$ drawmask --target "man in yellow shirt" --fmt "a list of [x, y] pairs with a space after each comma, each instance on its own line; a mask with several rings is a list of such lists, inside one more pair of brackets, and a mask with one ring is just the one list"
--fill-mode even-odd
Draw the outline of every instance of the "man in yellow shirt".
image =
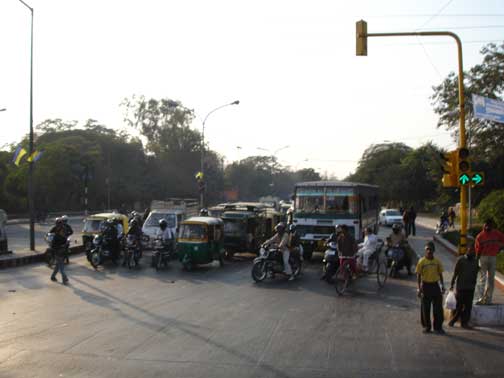
[[421, 299], [421, 322], [424, 329], [423, 332], [427, 333], [431, 332], [431, 303], [433, 308], [433, 315], [434, 331], [438, 334], [445, 334], [442, 326], [443, 322], [442, 295], [444, 291], [444, 283], [442, 274], [443, 270], [441, 262], [436, 258], [434, 258], [434, 243], [430, 242], [425, 245], [425, 256], [420, 259], [416, 267], [418, 287], [418, 294]]

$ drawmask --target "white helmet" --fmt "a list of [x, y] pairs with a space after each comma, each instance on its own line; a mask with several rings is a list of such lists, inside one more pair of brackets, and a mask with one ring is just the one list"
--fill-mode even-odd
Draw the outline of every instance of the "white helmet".
[[68, 221], [68, 216], [66, 215], [62, 215], [64, 216], [60, 216], [62, 217], [60, 218], [63, 223], [67, 223]]

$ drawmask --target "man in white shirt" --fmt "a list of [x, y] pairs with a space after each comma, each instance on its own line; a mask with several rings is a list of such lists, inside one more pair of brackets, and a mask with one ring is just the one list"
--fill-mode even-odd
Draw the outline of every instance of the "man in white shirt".
[[362, 258], [362, 268], [366, 273], [368, 269], [368, 265], [369, 257], [375, 252], [377, 245], [378, 240], [371, 227], [367, 227], [364, 232], [365, 236], [364, 242], [358, 245], [359, 249], [356, 255]]

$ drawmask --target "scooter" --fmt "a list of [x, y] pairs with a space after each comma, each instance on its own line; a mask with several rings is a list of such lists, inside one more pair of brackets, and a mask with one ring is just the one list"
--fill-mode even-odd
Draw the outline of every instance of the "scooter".
[[334, 283], [334, 276], [339, 266], [339, 258], [337, 248], [337, 242], [333, 241], [327, 244], [327, 248], [324, 254], [323, 263], [323, 275], [321, 279], [329, 283]]
[[[260, 249], [259, 255], [254, 261], [251, 274], [253, 279], [257, 282], [261, 282], [267, 278], [274, 278], [276, 274], [283, 274], [284, 268], [282, 252], [277, 248], [272, 248], [263, 245]], [[302, 263], [300, 253], [296, 250], [290, 252], [289, 260], [292, 270], [292, 276], [295, 278], [301, 274]]]

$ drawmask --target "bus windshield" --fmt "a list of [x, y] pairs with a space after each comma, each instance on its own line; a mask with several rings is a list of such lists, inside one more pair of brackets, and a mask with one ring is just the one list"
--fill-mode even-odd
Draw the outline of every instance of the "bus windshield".
[[358, 198], [355, 194], [353, 188], [328, 188], [316, 187], [312, 188], [308, 187], [302, 187], [297, 189], [296, 196], [296, 202], [295, 207], [297, 211], [311, 213], [315, 212], [335, 214], [341, 214], [356, 215], [358, 212]]

